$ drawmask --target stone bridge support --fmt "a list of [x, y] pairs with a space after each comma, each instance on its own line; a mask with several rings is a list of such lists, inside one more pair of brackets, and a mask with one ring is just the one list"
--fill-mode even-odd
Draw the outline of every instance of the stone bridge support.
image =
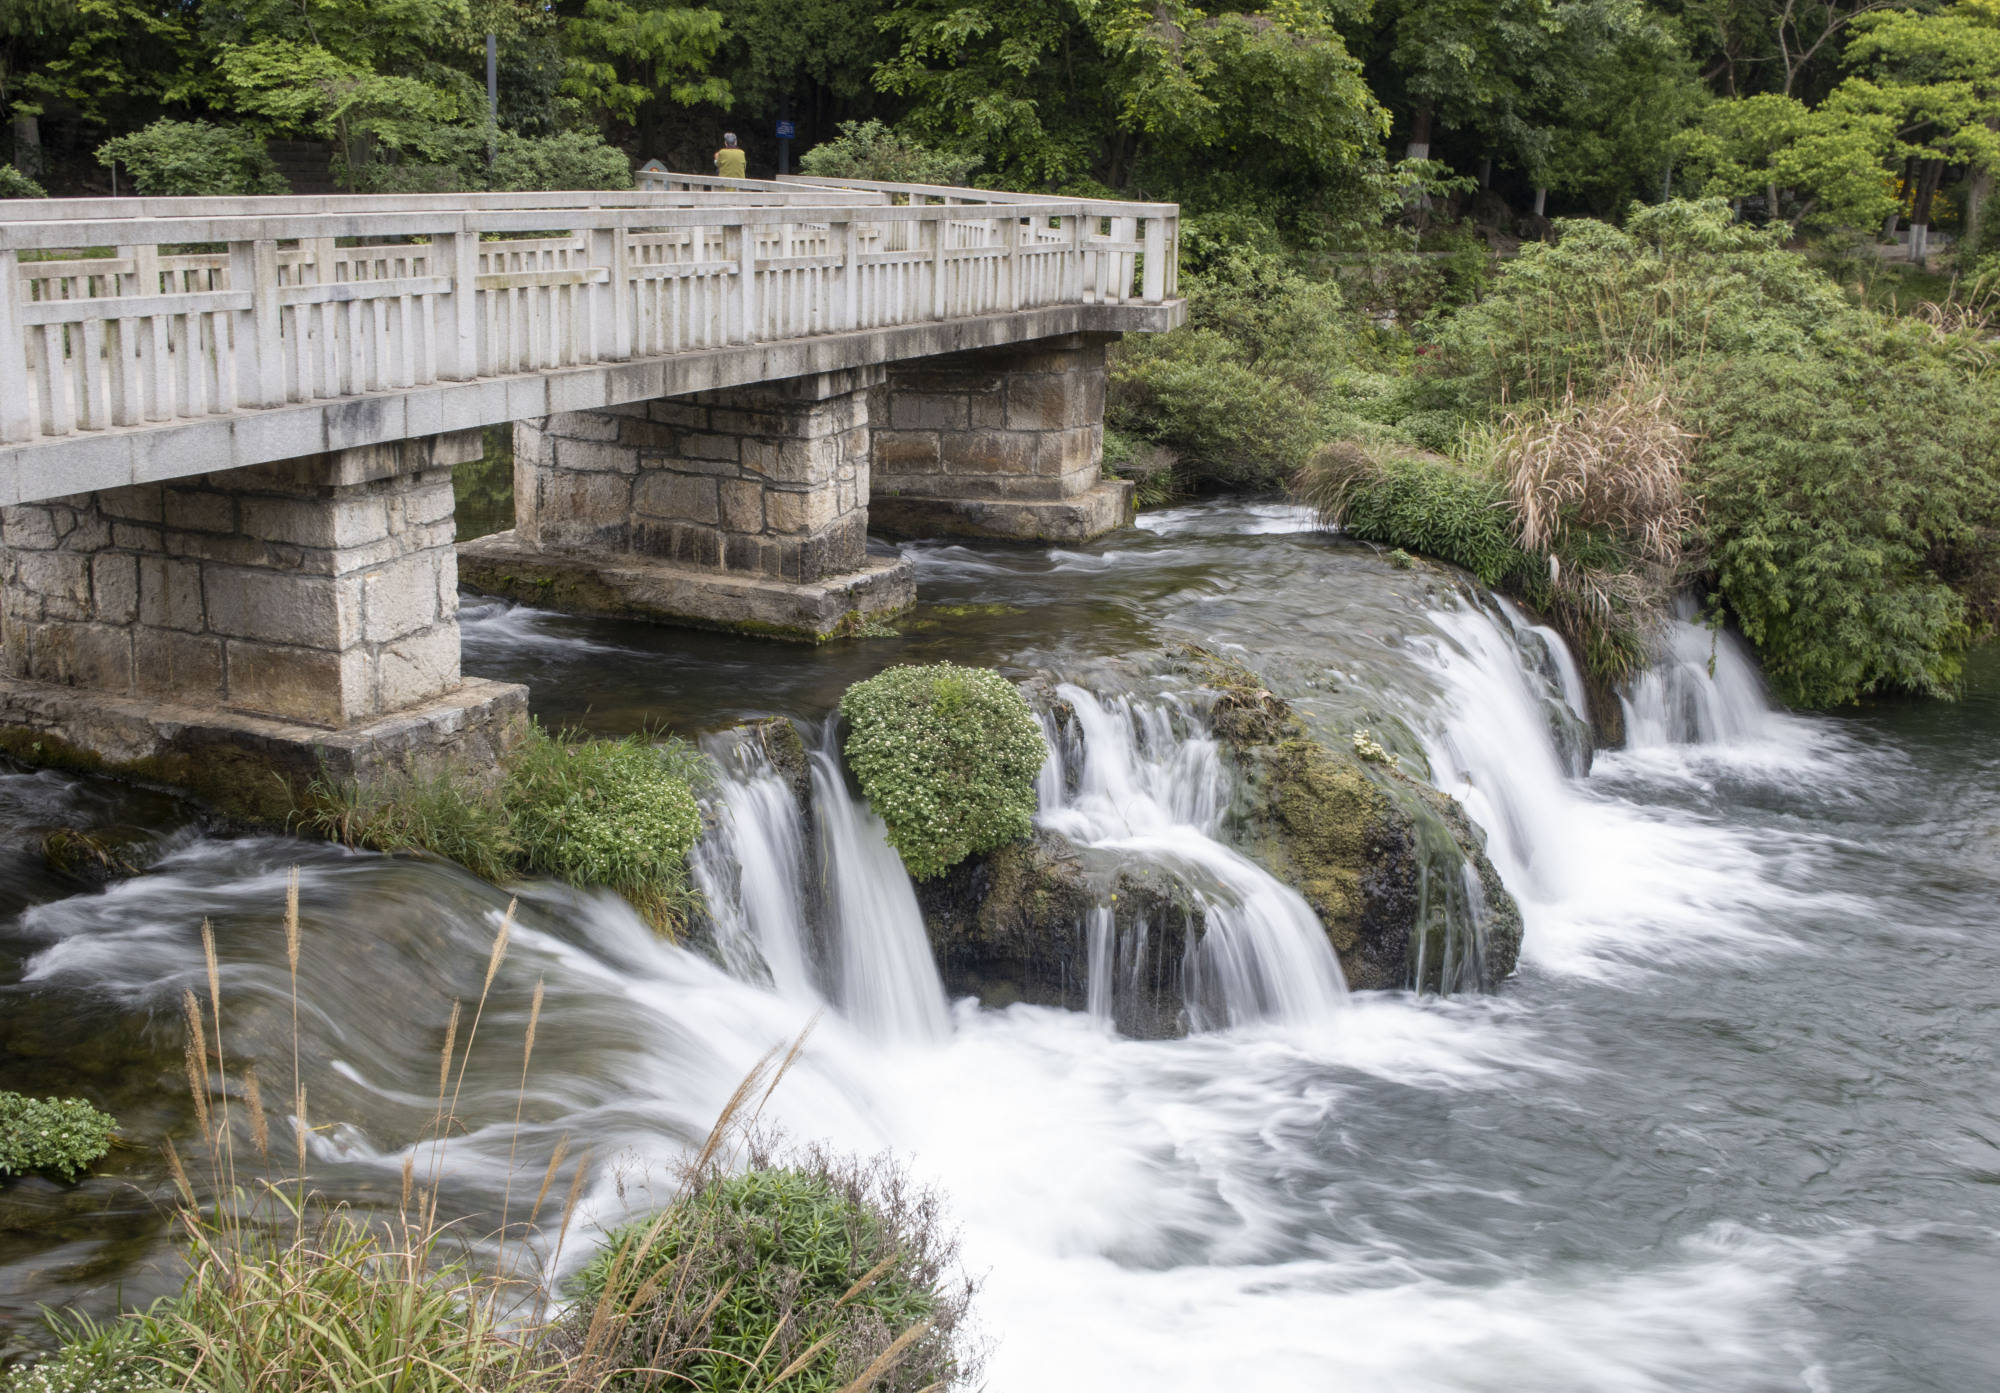
[[908, 562], [867, 554], [872, 392], [886, 375], [877, 367], [830, 372], [625, 406], [560, 414], [516, 427], [515, 530], [462, 545], [461, 571], [472, 587], [569, 612], [643, 618], [810, 641], [824, 640], [909, 607], [915, 596]]
[[479, 455], [479, 432], [469, 430], [0, 509], [0, 745], [47, 760], [104, 768], [190, 788], [223, 805], [263, 817], [282, 817], [316, 775], [369, 782], [401, 769], [416, 773], [447, 751], [487, 764], [518, 737], [525, 724], [525, 688], [461, 678], [451, 465]]
[[1105, 349], [1117, 334], [1081, 334], [894, 364], [877, 398], [870, 522], [878, 532], [899, 536], [974, 536], [1071, 543], [1088, 540], [1132, 521], [1132, 485], [1101, 477], [1106, 379]]

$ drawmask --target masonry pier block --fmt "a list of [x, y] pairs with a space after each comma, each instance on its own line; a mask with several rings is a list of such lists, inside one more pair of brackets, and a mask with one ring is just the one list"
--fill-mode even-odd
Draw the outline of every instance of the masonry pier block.
[[1085, 541], [1131, 522], [1133, 511], [1131, 484], [1101, 477], [1106, 378], [1105, 351], [1117, 334], [1077, 334], [894, 364], [877, 396], [870, 517], [875, 531], [894, 536], [974, 536], [1066, 543]]
[[282, 817], [315, 776], [368, 783], [399, 772], [422, 772], [450, 754], [489, 767], [526, 729], [526, 688], [461, 677], [451, 465], [479, 456], [479, 432], [464, 431], [0, 508], [0, 746], [31, 758], [123, 773], [186, 787], [231, 810], [263, 817]]
[[515, 426], [515, 529], [460, 546], [460, 573], [473, 588], [568, 612], [636, 618], [809, 641], [826, 640], [907, 608], [915, 598], [909, 563], [869, 554], [870, 393], [884, 381], [884, 368], [835, 371], [630, 405], [554, 415]]

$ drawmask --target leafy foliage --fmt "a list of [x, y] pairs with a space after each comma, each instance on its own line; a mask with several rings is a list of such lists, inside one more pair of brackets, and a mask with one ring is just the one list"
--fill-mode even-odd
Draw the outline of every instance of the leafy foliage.
[[979, 157], [934, 149], [911, 137], [899, 133], [878, 120], [842, 122], [837, 138], [814, 147], [800, 160], [801, 173], [818, 177], [956, 186], [963, 186], [980, 163]]
[[[811, 1154], [794, 1164], [709, 1176], [661, 1213], [632, 1221], [608, 1234], [598, 1254], [578, 1275], [571, 1290], [585, 1313], [606, 1302], [627, 1314], [612, 1339], [612, 1362], [666, 1369], [678, 1385], [719, 1393], [745, 1393], [777, 1384], [806, 1393], [830, 1393], [861, 1386], [897, 1393], [958, 1385], [971, 1370], [959, 1331], [970, 1289], [951, 1289], [946, 1274], [954, 1247], [940, 1232], [935, 1198], [908, 1190], [897, 1173]], [[610, 1389], [656, 1387], [652, 1375], [610, 1379]]]
[[707, 777], [700, 755], [680, 741], [653, 742], [638, 734], [619, 740], [585, 738], [570, 732], [552, 734], [536, 724], [507, 758], [498, 783], [481, 771], [454, 767], [365, 790], [319, 782], [301, 819], [306, 827], [349, 845], [390, 853], [423, 853], [453, 861], [495, 882], [520, 874], [551, 875], [577, 887], [615, 890], [659, 928], [671, 932], [682, 926], [695, 903], [685, 864], [703, 825], [693, 790]]
[[484, 186], [497, 191], [536, 191], [629, 189], [634, 185], [631, 164], [625, 154], [593, 133], [571, 131], [533, 138], [503, 131], [497, 136], [494, 166]]
[[219, 196], [275, 195], [289, 190], [260, 139], [247, 129], [199, 121], [160, 120], [137, 132], [105, 143], [97, 149], [97, 160], [108, 166], [114, 162], [125, 168], [139, 192], [146, 195]]
[[0, 1176], [47, 1172], [72, 1181], [106, 1153], [117, 1122], [81, 1099], [33, 1099], [17, 1093], [0, 1092]]
[[839, 706], [850, 727], [844, 747], [847, 761], [910, 873], [920, 879], [936, 877], [966, 857], [1030, 835], [1036, 805], [1034, 782], [1046, 753], [1040, 727], [1022, 694], [995, 671], [944, 664], [894, 667], [847, 689]]
[[47, 196], [46, 191], [41, 185], [11, 165], [0, 165], [0, 198], [41, 198]]
[[1760, 353], [1717, 365], [1694, 383], [1691, 422], [1706, 438], [1695, 467], [1717, 597], [1758, 649], [1772, 682], [1789, 701], [1827, 707], [1883, 690], [1947, 696], [1956, 688], [1967, 643], [2000, 621], [2000, 393], [1989, 371], [1971, 375], [1947, 350], [1968, 347], [1924, 342], [1917, 329], [1885, 328], [1849, 352], [1810, 361]]
[[1456, 314], [1437, 336], [1456, 367], [1496, 400], [1585, 394], [1632, 363], [1663, 364], [1748, 351], [1806, 356], [1842, 332], [1849, 306], [1838, 289], [1802, 257], [1785, 249], [1779, 234], [1734, 223], [1725, 201], [1709, 198], [1634, 209], [1625, 229], [1580, 219], [1559, 222], [1557, 242], [1524, 246], [1484, 300]]

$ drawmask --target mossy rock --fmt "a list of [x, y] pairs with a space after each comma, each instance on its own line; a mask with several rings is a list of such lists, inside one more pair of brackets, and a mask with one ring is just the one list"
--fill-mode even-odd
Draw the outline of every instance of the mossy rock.
[[1059, 835], [1043, 830], [1028, 838], [967, 858], [938, 877], [914, 883], [944, 985], [955, 995], [970, 994], [995, 1007], [1021, 1002], [1072, 1009], [1085, 1007], [1088, 948], [1082, 925], [1094, 899], [1075, 847]]
[[144, 827], [112, 825], [93, 828], [57, 828], [44, 833], [40, 841], [44, 863], [51, 872], [80, 885], [95, 888], [144, 872], [160, 857], [161, 840]]
[[[1305, 898], [1325, 926], [1350, 989], [1490, 989], [1514, 970], [1521, 939], [1520, 911], [1484, 852], [1484, 839], [1456, 801], [1384, 763], [1318, 740], [1288, 703], [1268, 690], [1254, 672], [1190, 644], [1174, 651], [1180, 666], [1215, 694], [1210, 724], [1239, 775], [1237, 802], [1225, 829], [1246, 852]], [[1455, 904], [1452, 869], [1469, 865], [1478, 888], [1477, 904]], [[1481, 926], [1472, 952], [1445, 943], [1469, 916]]]

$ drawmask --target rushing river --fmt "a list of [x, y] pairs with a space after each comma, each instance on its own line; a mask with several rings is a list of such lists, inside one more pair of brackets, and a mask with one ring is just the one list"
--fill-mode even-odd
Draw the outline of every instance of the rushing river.
[[[1893, 705], [1837, 719], [1771, 712], [1740, 653], [1692, 626], [1630, 700], [1631, 748], [1584, 761], [1574, 739], [1575, 672], [1521, 616], [1472, 599], [1447, 577], [1313, 534], [1292, 508], [1216, 504], [1148, 516], [1142, 528], [1078, 550], [915, 548], [925, 606], [902, 636], [806, 650], [471, 604], [465, 624], [467, 670], [530, 683], [543, 720], [620, 731], [652, 722], [698, 736], [750, 715], [785, 714], [816, 734], [845, 686], [891, 662], [950, 658], [1070, 683], [1085, 719], [1077, 778], [1044, 778], [1044, 820], [1082, 843], [1202, 864], [1240, 916], [1212, 1030], [1175, 1042], [1118, 1039], [1093, 980], [1090, 1012], [945, 1000], [901, 869], [829, 758], [816, 763], [811, 827], [764, 773], [711, 734], [725, 771], [699, 869], [719, 924], [711, 954], [663, 945], [617, 902], [532, 886], [482, 1024], [445, 1167], [445, 1206], [491, 1224], [506, 1194], [524, 1019], [537, 980], [547, 992], [516, 1157], [515, 1207], [562, 1135], [593, 1150], [583, 1215], [598, 1226], [647, 1201], [757, 1059], [820, 1019], [763, 1117], [793, 1138], [897, 1155], [946, 1193], [976, 1274], [994, 1393], [1121, 1390], [1971, 1390], [2000, 1386], [2000, 663], [1983, 658], [1963, 704]], [[99, 894], [73, 895], [41, 869], [25, 829], [118, 819], [170, 826], [171, 805], [46, 774], [1, 776], [0, 1087], [91, 1092], [140, 1144], [74, 1191], [31, 1180], [0, 1191], [0, 1332], [26, 1329], [38, 1301], [105, 1311], [173, 1284], [153, 1142], [187, 1125], [178, 994], [201, 980], [200, 921], [217, 928], [229, 1050], [288, 1080], [292, 1031], [279, 914], [288, 867], [304, 867], [303, 1035], [317, 1187], [360, 1203], [394, 1202], [399, 1166], [428, 1124], [448, 1003], [475, 997], [506, 895], [447, 868], [265, 838], [224, 842], [181, 830], [160, 867]], [[1364, 729], [1467, 803], [1528, 920], [1522, 967], [1497, 995], [1345, 994], [1276, 884], [1212, 840], [1216, 769], [1157, 654], [1173, 641], [1195, 641], [1251, 664], [1333, 739]], [[838, 956], [814, 962], [799, 906], [823, 895]], [[804, 838], [821, 838], [828, 885], [806, 886]]]

